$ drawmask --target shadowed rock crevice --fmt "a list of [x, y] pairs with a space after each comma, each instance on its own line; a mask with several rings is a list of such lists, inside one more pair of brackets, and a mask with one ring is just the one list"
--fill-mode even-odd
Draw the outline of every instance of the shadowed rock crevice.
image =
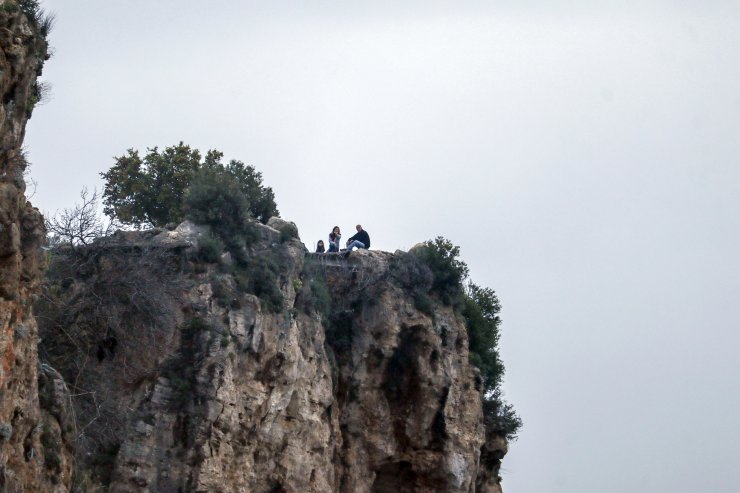
[[415, 486], [417, 482], [417, 476], [412, 467], [411, 463], [406, 461], [402, 461], [382, 465], [376, 473], [376, 476], [371, 489], [371, 493], [414, 493], [418, 491]]

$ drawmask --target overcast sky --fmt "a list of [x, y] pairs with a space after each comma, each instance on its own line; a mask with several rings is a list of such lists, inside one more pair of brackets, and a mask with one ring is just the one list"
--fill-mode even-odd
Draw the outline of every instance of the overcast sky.
[[51, 40], [55, 52], [42, 77], [53, 86], [51, 100], [35, 110], [25, 139], [38, 187], [32, 201], [47, 213], [73, 204], [82, 186], [102, 188], [98, 175], [128, 148], [165, 147], [183, 141], [204, 151], [213, 147], [257, 167], [274, 190], [282, 217], [295, 221], [309, 249], [336, 224], [349, 234], [359, 221], [369, 231], [374, 247], [393, 251], [442, 234], [458, 245], [476, 283], [495, 288], [503, 304], [502, 351], [507, 368], [505, 392], [526, 423], [503, 465], [505, 493], [737, 493], [740, 489], [740, 135], [740, 5], [739, 1], [401, 2], [298, 2], [45, 0], [44, 5], [58, 16]]

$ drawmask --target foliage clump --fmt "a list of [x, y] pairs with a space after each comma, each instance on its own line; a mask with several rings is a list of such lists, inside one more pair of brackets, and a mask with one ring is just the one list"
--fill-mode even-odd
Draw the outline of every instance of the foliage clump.
[[242, 245], [251, 243], [256, 237], [254, 227], [250, 222], [250, 211], [248, 198], [243, 192], [236, 178], [225, 170], [216, 168], [206, 168], [196, 172], [189, 187], [184, 193], [183, 207], [185, 215], [195, 223], [208, 225], [216, 236], [227, 242], [230, 248], [238, 248]]
[[[105, 181], [103, 196], [104, 212], [125, 224], [137, 227], [146, 226], [162, 227], [169, 223], [178, 223], [186, 217], [186, 211], [195, 214], [194, 204], [186, 205], [185, 199], [191, 186], [196, 185], [204, 192], [211, 189], [215, 183], [227, 184], [229, 193], [222, 195], [223, 204], [236, 204], [239, 208], [238, 213], [244, 216], [249, 215], [265, 224], [271, 216], [279, 216], [272, 188], [263, 186], [261, 173], [240, 161], [233, 160], [226, 164], [222, 163], [223, 153], [216, 150], [209, 150], [203, 159], [200, 152], [181, 142], [161, 151], [156, 147], [152, 148], [142, 157], [137, 150], [129, 149], [125, 155], [115, 158], [115, 163], [108, 171], [101, 174]], [[201, 214], [211, 218], [213, 206]], [[243, 197], [239, 199], [234, 198], [238, 191]], [[203, 196], [196, 193], [196, 198]]]
[[438, 237], [423, 243], [420, 247], [416, 247], [412, 253], [425, 265], [429, 268], [432, 274], [432, 278], [430, 291], [438, 296], [444, 304], [458, 306], [465, 295], [463, 284], [469, 273], [467, 265], [459, 259], [459, 247], [454, 245], [451, 241], [442, 237]]
[[284, 298], [278, 284], [280, 268], [273, 258], [269, 256], [254, 256], [249, 258], [237, 260], [237, 267], [233, 273], [238, 288], [243, 291], [251, 293], [259, 297], [265, 309], [278, 314], [284, 307]]
[[405, 253], [395, 256], [393, 259], [390, 268], [391, 275], [399, 285], [407, 290], [413, 297], [415, 307], [420, 311], [428, 315], [432, 315], [433, 311], [433, 304], [429, 294], [433, 280], [433, 275], [431, 270], [428, 265], [421, 260], [420, 256], [413, 253]]
[[483, 398], [486, 424], [497, 433], [511, 439], [515, 438], [522, 422], [511, 405], [503, 400], [500, 387], [505, 369], [498, 350], [501, 305], [493, 289], [478, 286], [471, 282], [466, 283], [469, 271], [466, 263], [459, 259], [460, 249], [444, 237], [437, 237], [418, 246], [395, 260], [391, 267], [392, 276], [400, 286], [413, 294], [416, 308], [431, 315], [433, 307], [430, 297], [435, 297], [445, 304], [454, 308], [464, 318], [469, 340], [469, 361], [481, 371], [481, 394]]
[[197, 255], [199, 260], [210, 263], [214, 263], [219, 261], [224, 251], [224, 242], [217, 237], [213, 236], [209, 236], [202, 238], [199, 242], [199, 246]]
[[297, 289], [298, 293], [297, 304], [301, 306], [305, 313], [309, 314], [313, 312], [321, 315], [324, 319], [328, 319], [331, 315], [332, 301], [324, 270], [306, 263], [301, 276], [300, 289]]

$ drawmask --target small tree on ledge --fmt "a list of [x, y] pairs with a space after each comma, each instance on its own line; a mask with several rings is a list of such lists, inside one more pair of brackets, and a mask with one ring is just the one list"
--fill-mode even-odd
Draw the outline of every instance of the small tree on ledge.
[[106, 172], [101, 174], [105, 181], [103, 196], [104, 212], [125, 224], [140, 227], [149, 225], [161, 228], [169, 223], [180, 223], [185, 217], [185, 196], [195, 177], [201, 170], [228, 175], [235, 180], [240, 191], [244, 195], [249, 212], [252, 217], [264, 223], [272, 216], [279, 215], [271, 187], [262, 186], [262, 174], [240, 161], [232, 160], [227, 165], [222, 164], [223, 153], [216, 150], [209, 150], [202, 160], [200, 152], [181, 142], [177, 145], [169, 147], [160, 152], [157, 147], [149, 149], [147, 154], [142, 158], [137, 150], [129, 149], [125, 155], [115, 158], [115, 164]]

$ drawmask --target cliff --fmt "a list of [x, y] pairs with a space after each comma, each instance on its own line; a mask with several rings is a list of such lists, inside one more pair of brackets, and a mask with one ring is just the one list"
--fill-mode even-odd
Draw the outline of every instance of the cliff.
[[[437, 299], [416, 297], [404, 252], [359, 251], [348, 255], [310, 255], [297, 238], [295, 226], [273, 217], [267, 225], [254, 224], [255, 237], [244, 247], [224, 252], [207, 229], [185, 222], [174, 230], [122, 231], [86, 247], [56, 247], [45, 256], [41, 249], [45, 236], [43, 217], [25, 198], [23, 139], [26, 123], [44, 91], [37, 79], [48, 56], [45, 35], [49, 26], [34, 1], [7, 0], [0, 5], [0, 405], [0, 493], [62, 492], [500, 492], [499, 466], [506, 451], [506, 440], [485, 422], [481, 404], [482, 376], [469, 362], [468, 331], [460, 314]], [[42, 289], [42, 273], [47, 262], [50, 266]]]
[[274, 217], [267, 225], [256, 225], [259, 237], [244, 253], [212, 251], [207, 228], [184, 223], [173, 231], [120, 232], [89, 247], [56, 251], [44, 297], [37, 304], [43, 339], [41, 357], [60, 370], [71, 388], [76, 416], [78, 463], [76, 486], [80, 491], [142, 492], [500, 492], [498, 471], [507, 441], [485, 430], [480, 394], [481, 376], [468, 361], [468, 338], [463, 320], [451, 307], [436, 302], [420, 312], [398, 275], [403, 252], [356, 251], [348, 255], [310, 255], [283, 221]]
[[37, 325], [31, 311], [31, 301], [38, 289], [42, 271], [42, 258], [40, 246], [45, 236], [42, 216], [25, 198], [24, 171], [27, 165], [22, 149], [26, 123], [40, 97], [41, 87], [37, 80], [47, 56], [47, 44], [43, 35], [48, 26], [37, 9], [27, 6], [23, 11], [15, 1], [5, 1], [0, 7], [0, 194], [0, 492], [67, 492], [72, 466], [65, 428], [69, 417], [61, 401], [66, 393], [64, 383], [53, 368], [39, 365], [37, 354]]

